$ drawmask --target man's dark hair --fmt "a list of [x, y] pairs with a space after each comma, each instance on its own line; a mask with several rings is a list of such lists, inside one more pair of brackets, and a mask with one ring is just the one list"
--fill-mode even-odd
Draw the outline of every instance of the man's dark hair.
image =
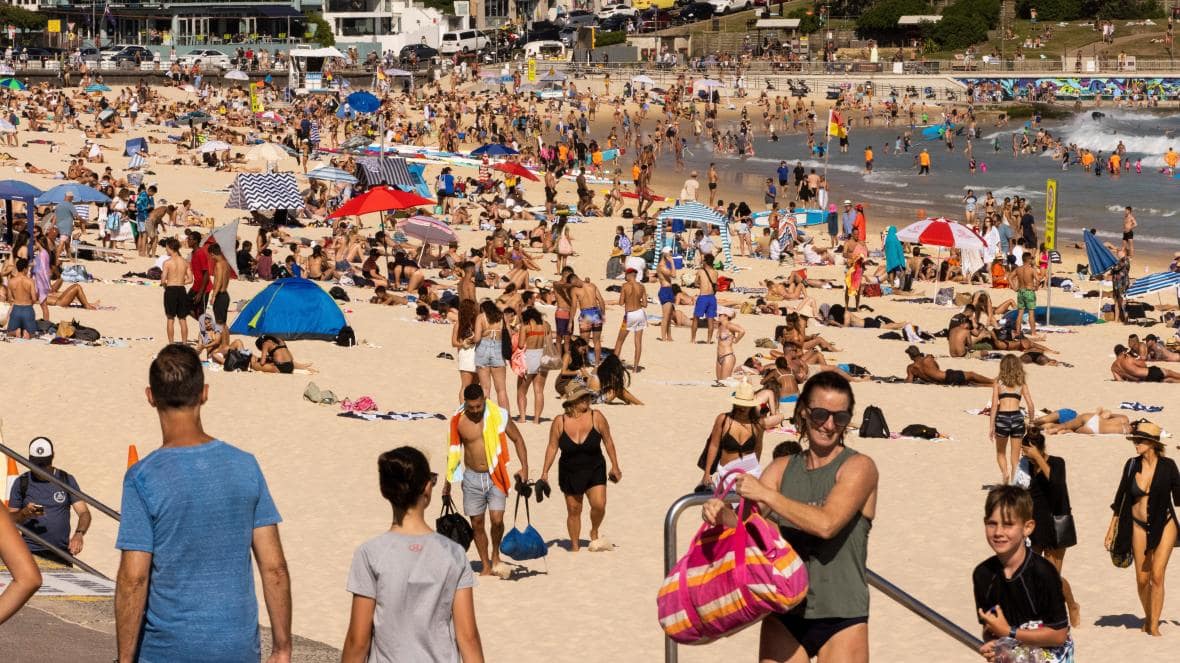
[[214, 243], [209, 246], [208, 250], [210, 254], [218, 256], [222, 255], [222, 251], [218, 243]]
[[157, 410], [167, 410], [189, 408], [199, 404], [204, 386], [204, 376], [200, 357], [195, 349], [184, 344], [172, 343], [163, 348], [151, 364], [149, 371], [149, 385]]
[[479, 399], [484, 397], [484, 392], [481, 385], [473, 383], [464, 388], [463, 395], [464, 401], [470, 401]]
[[16, 261], [16, 268], [18, 272], [24, 272], [28, 267], [28, 260], [25, 258], [18, 258]]

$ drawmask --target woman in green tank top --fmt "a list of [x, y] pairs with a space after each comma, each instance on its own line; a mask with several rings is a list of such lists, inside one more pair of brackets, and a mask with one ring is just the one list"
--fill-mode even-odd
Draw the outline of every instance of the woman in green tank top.
[[[762, 622], [759, 660], [787, 663], [804, 663], [817, 656], [819, 663], [860, 663], [868, 661], [868, 591], [866, 577], [867, 540], [876, 505], [878, 471], [872, 459], [844, 446], [844, 436], [853, 413], [854, 397], [850, 383], [839, 374], [825, 371], [813, 376], [803, 387], [793, 419], [806, 444], [803, 453], [774, 460], [764, 471], [760, 479], [747, 475], [739, 477], [735, 489], [744, 498], [757, 502], [762, 512], [779, 523], [782, 533], [804, 560], [811, 584], [805, 602], [790, 613], [772, 615]], [[738, 522], [736, 513], [724, 500], [714, 499], [704, 505], [704, 519], [710, 523], [720, 522], [732, 527]]]

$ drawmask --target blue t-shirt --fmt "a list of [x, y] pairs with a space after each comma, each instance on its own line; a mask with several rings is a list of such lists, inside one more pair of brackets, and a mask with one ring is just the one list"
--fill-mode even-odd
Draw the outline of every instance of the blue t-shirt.
[[144, 624], [142, 628], [139, 663], [163, 662], [174, 663], [237, 663], [260, 658], [257, 602], [255, 596], [251, 551], [253, 530], [281, 522], [255, 457], [219, 440], [194, 446], [159, 448], [126, 471], [123, 487], [122, 516], [116, 546], [119, 550], [147, 552], [153, 554]]
[[[63, 550], [67, 550], [70, 536], [70, 511], [76, 500], [73, 496], [56, 485], [38, 478], [27, 472], [13, 482], [9, 497], [9, 508], [20, 509], [30, 502], [44, 506], [44, 514], [30, 519], [23, 523], [25, 527], [45, 540]], [[75, 490], [79, 490], [78, 484], [72, 475], [65, 474], [60, 470], [55, 469], [54, 474], [58, 479], [62, 479]], [[47, 549], [29, 538], [25, 538], [30, 551], [41, 551]], [[20, 495], [22, 478], [28, 474], [27, 490], [23, 500]]]
[[777, 170], [777, 175], [780, 182], [786, 182], [789, 178], [790, 173], [790, 169], [785, 165], [778, 167]]
[[1011, 227], [1005, 223], [1002, 223], [996, 227], [999, 237], [1000, 252], [1005, 256], [1010, 253], [1010, 244], [1013, 234]]
[[57, 204], [55, 208], [55, 224], [61, 236], [69, 237], [72, 232], [77, 215], [76, 208], [71, 202], [64, 201]]

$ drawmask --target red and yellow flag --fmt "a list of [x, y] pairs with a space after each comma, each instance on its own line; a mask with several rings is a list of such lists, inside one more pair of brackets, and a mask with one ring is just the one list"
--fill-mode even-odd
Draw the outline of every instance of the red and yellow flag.
[[830, 136], [834, 136], [839, 137], [842, 133], [844, 124], [840, 114], [833, 109], [829, 111], [828, 129], [827, 134]]

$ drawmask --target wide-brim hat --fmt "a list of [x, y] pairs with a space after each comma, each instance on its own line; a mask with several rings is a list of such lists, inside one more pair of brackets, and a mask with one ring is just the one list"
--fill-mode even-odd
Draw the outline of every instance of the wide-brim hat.
[[590, 398], [594, 395], [592, 391], [588, 389], [585, 385], [579, 382], [571, 382], [567, 387], [563, 395], [563, 405], [567, 405], [578, 401], [584, 398]]
[[1125, 437], [1130, 440], [1142, 440], [1154, 443], [1160, 443], [1162, 431], [1158, 425], [1148, 420], [1141, 420], [1132, 424], [1130, 432]]
[[756, 407], [755, 392], [754, 387], [748, 383], [743, 381], [737, 385], [737, 387], [733, 393], [731, 399], [731, 403], [736, 406], [745, 407]]

